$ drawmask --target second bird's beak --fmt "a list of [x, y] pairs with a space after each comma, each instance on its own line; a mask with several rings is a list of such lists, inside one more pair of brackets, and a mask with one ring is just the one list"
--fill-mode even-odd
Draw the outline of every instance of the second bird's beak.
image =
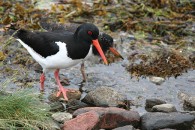
[[92, 40], [94, 46], [95, 46], [103, 60], [106, 65], [108, 65], [108, 62], [102, 50], [98, 41], [98, 39], [94, 40]]
[[119, 52], [115, 49], [111, 47], [109, 49], [114, 55], [123, 59], [124, 59]]

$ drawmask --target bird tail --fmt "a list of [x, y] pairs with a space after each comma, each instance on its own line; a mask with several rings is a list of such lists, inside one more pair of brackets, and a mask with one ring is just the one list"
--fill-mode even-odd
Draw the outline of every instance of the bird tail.
[[10, 26], [5, 27], [8, 29], [7, 33], [12, 36], [16, 38], [21, 38], [22, 35], [26, 35], [27, 30], [26, 32], [26, 30], [21, 28], [16, 24], [10, 24]]
[[16, 35], [17, 37], [17, 34], [20, 29], [16, 24], [13, 23], [11, 24], [10, 25], [5, 27], [7, 29], [7, 33], [10, 35], [15, 37]]

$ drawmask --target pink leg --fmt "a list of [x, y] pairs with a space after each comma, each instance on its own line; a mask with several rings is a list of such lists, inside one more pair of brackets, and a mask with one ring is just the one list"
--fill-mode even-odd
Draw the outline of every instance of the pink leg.
[[59, 69], [56, 69], [56, 71], [54, 73], [56, 81], [59, 87], [59, 90], [57, 94], [57, 97], [59, 97], [62, 92], [63, 95], [65, 100], [68, 100], [67, 95], [67, 91], [69, 91], [69, 89], [63, 87], [60, 82], [59, 75]]
[[44, 86], [45, 76], [43, 72], [40, 77], [40, 84], [41, 82], [40, 90], [43, 91], [44, 90]]

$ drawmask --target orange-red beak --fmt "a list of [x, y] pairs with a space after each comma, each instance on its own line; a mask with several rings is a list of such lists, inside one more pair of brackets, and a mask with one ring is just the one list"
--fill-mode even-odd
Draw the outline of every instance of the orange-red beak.
[[109, 49], [114, 55], [123, 59], [124, 59], [119, 52], [115, 49], [111, 47]]
[[108, 62], [102, 50], [98, 41], [98, 39], [94, 40], [92, 40], [94, 46], [95, 46], [103, 60], [106, 65], [108, 65]]

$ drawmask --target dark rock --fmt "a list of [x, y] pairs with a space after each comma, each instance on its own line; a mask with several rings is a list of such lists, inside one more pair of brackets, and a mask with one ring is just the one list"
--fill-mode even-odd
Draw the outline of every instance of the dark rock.
[[98, 114], [99, 113], [97, 113], [93, 111], [89, 111], [91, 112], [87, 112], [79, 115], [75, 118], [71, 120], [65, 122], [64, 125], [63, 129], [66, 130], [86, 130], [97, 129], [97, 127], [96, 127], [99, 121], [99, 117], [100, 118]]
[[163, 129], [158, 129], [161, 130], [177, 130], [175, 129], [165, 128]]
[[119, 127], [111, 130], [137, 130], [131, 125], [125, 125], [127, 126]]
[[146, 99], [145, 108], [147, 111], [152, 111], [152, 107], [156, 105], [165, 104], [166, 102], [159, 99]]
[[60, 111], [64, 111], [66, 108], [64, 106], [61, 102], [53, 102], [55, 103], [51, 103], [50, 106], [50, 111], [55, 112]]
[[183, 109], [187, 111], [195, 111], [195, 96], [192, 96], [188, 94], [182, 92], [178, 94], [178, 96], [183, 102]]
[[49, 120], [51, 121], [46, 122], [51, 126], [52, 130], [61, 130], [60, 125], [59, 123], [53, 120]]
[[157, 105], [153, 106], [151, 111], [154, 112], [168, 112], [166, 113], [171, 112], [176, 112], [177, 111], [174, 105], [170, 104], [159, 104], [161, 105]]
[[87, 94], [82, 101], [86, 103], [95, 105], [96, 106], [112, 106], [112, 107], [125, 105], [126, 97], [123, 95], [114, 90], [113, 88], [107, 87], [101, 86], [103, 87], [99, 87], [92, 91]]
[[193, 111], [195, 111], [195, 97], [189, 97], [188, 99], [184, 100], [184, 105], [183, 103], [184, 110]]
[[127, 111], [127, 110], [115, 107], [110, 107], [106, 108], [100, 107], [85, 107], [87, 108], [82, 108], [77, 110], [73, 113], [73, 117], [77, 116], [83, 113], [90, 112], [88, 111], [93, 111], [97, 112], [100, 117], [100, 122], [98, 124], [98, 128], [107, 129], [111, 129], [116, 128], [122, 126], [129, 125], [133, 125], [134, 127], [138, 127], [140, 119], [139, 113], [135, 111]]
[[194, 63], [195, 61], [195, 52], [194, 50], [190, 56], [189, 54], [189, 60]]
[[166, 128], [170, 128], [180, 130], [190, 130], [192, 126], [195, 119], [195, 117], [194, 115], [179, 113], [180, 112], [164, 113], [156, 112], [154, 113], [148, 113], [144, 114], [141, 118], [142, 126], [141, 125], [142, 130], [154, 130]]
[[89, 105], [85, 103], [80, 101], [81, 100], [72, 99], [74, 100], [69, 100], [69, 102], [67, 104], [67, 110], [69, 111], [73, 111], [77, 109], [89, 106]]

